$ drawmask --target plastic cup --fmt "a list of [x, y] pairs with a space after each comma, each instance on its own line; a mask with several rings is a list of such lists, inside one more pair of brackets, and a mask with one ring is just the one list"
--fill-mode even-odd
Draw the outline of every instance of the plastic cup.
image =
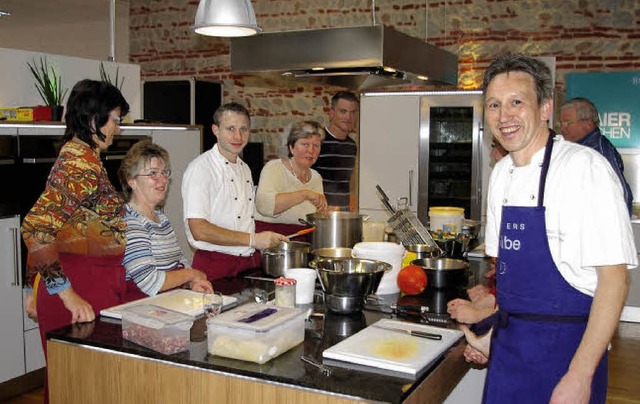
[[296, 296], [295, 301], [296, 305], [313, 303], [313, 300], [315, 289], [316, 271], [309, 268], [292, 268], [285, 270], [285, 277], [296, 279]]

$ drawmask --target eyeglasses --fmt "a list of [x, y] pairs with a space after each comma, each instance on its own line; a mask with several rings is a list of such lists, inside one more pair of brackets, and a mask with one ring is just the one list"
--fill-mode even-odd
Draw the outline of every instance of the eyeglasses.
[[150, 177], [155, 180], [161, 179], [161, 175], [162, 176], [166, 178], [170, 178], [171, 174], [171, 170], [167, 169], [163, 170], [152, 170], [148, 172], [150, 173], [144, 174], [137, 174], [136, 177]]
[[122, 118], [114, 113], [109, 113], [110, 117], [115, 121], [116, 125], [120, 125], [122, 121]]

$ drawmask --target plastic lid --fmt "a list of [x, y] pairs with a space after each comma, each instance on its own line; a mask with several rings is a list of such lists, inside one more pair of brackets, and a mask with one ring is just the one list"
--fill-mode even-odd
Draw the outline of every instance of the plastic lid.
[[213, 318], [207, 320], [208, 325], [224, 326], [234, 328], [252, 330], [258, 332], [267, 332], [279, 325], [297, 316], [303, 316], [306, 311], [298, 308], [292, 308], [268, 305], [256, 303], [248, 303], [223, 313]]
[[131, 306], [122, 310], [122, 315], [123, 319], [137, 323], [150, 328], [159, 329], [166, 326], [175, 326], [184, 329], [190, 329], [194, 321], [193, 317], [155, 305], [145, 304]]
[[456, 207], [433, 207], [429, 208], [429, 214], [435, 213], [433, 214], [450, 215], [455, 215], [460, 214], [464, 215], [464, 208]]
[[280, 277], [274, 280], [275, 285], [280, 286], [287, 286], [296, 285], [297, 282], [296, 279], [290, 278]]

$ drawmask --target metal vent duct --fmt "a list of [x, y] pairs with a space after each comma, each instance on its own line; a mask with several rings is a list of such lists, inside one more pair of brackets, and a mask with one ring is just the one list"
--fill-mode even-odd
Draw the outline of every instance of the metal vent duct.
[[427, 87], [457, 84], [457, 56], [418, 39], [399, 32], [389, 27], [379, 26], [367, 26], [264, 33], [256, 36], [231, 39], [231, 70], [235, 73], [256, 73], [293, 79], [318, 81], [328, 84], [355, 90], [363, 90], [393, 86], [414, 86]]

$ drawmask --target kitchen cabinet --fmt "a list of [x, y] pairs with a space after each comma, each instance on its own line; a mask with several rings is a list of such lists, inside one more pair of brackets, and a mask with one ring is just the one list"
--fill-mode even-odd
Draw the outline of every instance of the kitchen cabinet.
[[25, 374], [23, 323], [22, 312], [22, 286], [19, 245], [20, 226], [19, 215], [0, 219], [0, 321], [2, 325], [0, 329], [0, 383]]
[[420, 97], [416, 95], [405, 95], [403, 96], [365, 96], [361, 97], [360, 114], [359, 177], [359, 212], [370, 216], [371, 220], [386, 221], [390, 215], [384, 207], [376, 190], [376, 185], [380, 185], [394, 206], [399, 198], [407, 197], [408, 208], [415, 213], [417, 208], [417, 192], [420, 121]]

